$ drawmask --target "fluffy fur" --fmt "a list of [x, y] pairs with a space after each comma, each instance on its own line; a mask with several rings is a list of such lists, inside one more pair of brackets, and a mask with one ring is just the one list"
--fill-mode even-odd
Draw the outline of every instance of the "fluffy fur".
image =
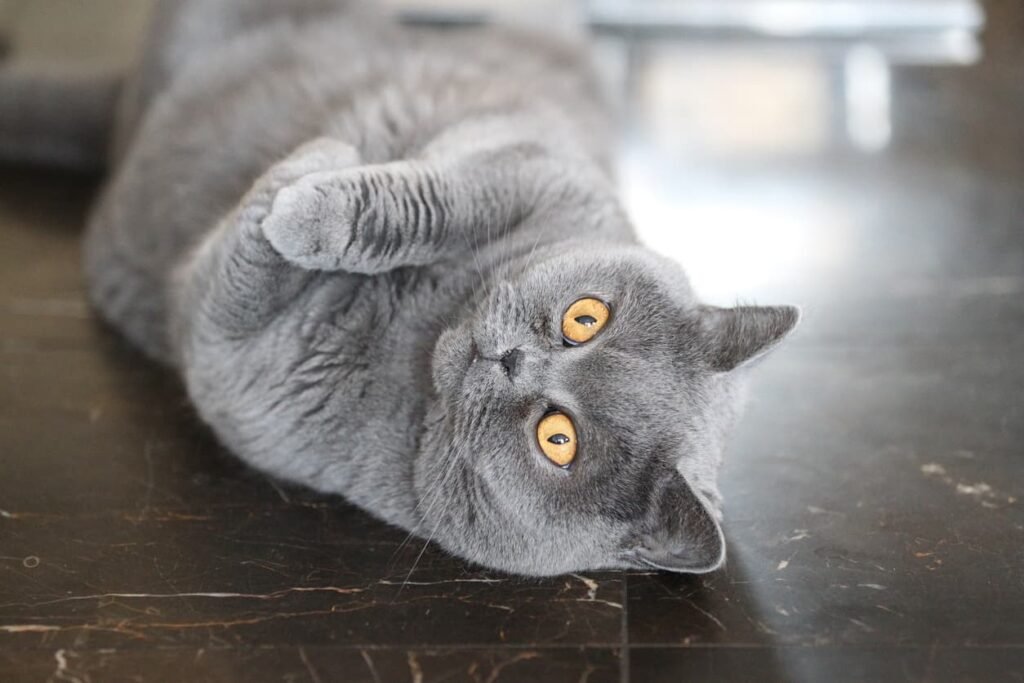
[[[88, 226], [85, 251], [91, 295], [99, 311], [148, 354], [177, 368], [200, 415], [234, 453], [266, 473], [344, 496], [378, 517], [426, 537], [465, 559], [511, 572], [542, 575], [597, 568], [652, 566], [676, 571], [709, 572], [725, 560], [716, 478], [725, 434], [734, 419], [739, 368], [780, 340], [797, 321], [792, 307], [715, 309], [697, 302], [680, 267], [638, 246], [607, 174], [607, 124], [593, 79], [576, 47], [502, 30], [432, 31], [399, 27], [363, 10], [329, 0], [173, 0], [160, 4], [141, 64], [113, 91], [108, 83], [92, 102], [92, 119], [107, 101], [113, 126], [88, 131], [90, 144], [61, 153], [59, 142], [73, 137], [55, 120], [51, 146], [12, 131], [42, 101], [19, 81], [0, 78], [10, 97], [0, 110], [6, 154], [78, 160], [102, 137], [112, 144], [112, 175]], [[573, 415], [581, 446], [575, 464], [566, 471], [547, 462], [536, 445], [535, 424], [553, 406]], [[577, 348], [564, 345], [558, 327], [565, 307], [585, 294], [609, 301], [614, 316], [599, 337]], [[512, 349], [521, 352], [514, 368], [499, 360]]]

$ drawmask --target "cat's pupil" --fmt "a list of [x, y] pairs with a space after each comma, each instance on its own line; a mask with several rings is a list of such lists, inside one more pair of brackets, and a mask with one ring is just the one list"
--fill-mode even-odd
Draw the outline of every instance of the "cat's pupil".
[[570, 438], [563, 434], [559, 433], [551, 436], [547, 439], [549, 442], [558, 445], [563, 445], [570, 442]]
[[593, 316], [587, 315], [583, 315], [575, 317], [575, 321], [580, 324], [588, 327], [596, 323], [598, 321]]

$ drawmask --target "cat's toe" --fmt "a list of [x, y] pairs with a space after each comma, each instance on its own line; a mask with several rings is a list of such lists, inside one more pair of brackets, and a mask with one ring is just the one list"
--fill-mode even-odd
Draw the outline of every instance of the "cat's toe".
[[301, 145], [281, 164], [295, 179], [308, 174], [329, 171], [336, 171], [361, 164], [361, 160], [358, 152], [352, 145], [336, 139], [327, 137], [319, 137]]
[[272, 194], [308, 175], [333, 171], [338, 171], [359, 165], [361, 161], [359, 153], [353, 146], [336, 139], [325, 137], [319, 137], [301, 145], [288, 156], [274, 165], [262, 181], [263, 191]]

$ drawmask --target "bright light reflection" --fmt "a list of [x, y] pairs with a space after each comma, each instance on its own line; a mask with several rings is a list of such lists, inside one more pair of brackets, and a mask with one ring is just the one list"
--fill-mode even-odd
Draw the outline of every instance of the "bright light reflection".
[[647, 163], [627, 160], [622, 170], [624, 197], [642, 241], [664, 255], [674, 258], [685, 267], [697, 292], [706, 300], [724, 306], [755, 297], [770, 298], [781, 292], [814, 285], [840, 266], [850, 252], [853, 231], [846, 217], [853, 212], [812, 187], [796, 187], [765, 179], [732, 187], [727, 182], [709, 183], [681, 172], [668, 179], [659, 179]]
[[847, 132], [853, 145], [865, 151], [874, 152], [885, 148], [891, 140], [891, 85], [890, 68], [886, 58], [879, 49], [868, 45], [860, 45], [850, 49], [846, 56], [844, 76]]
[[967, 30], [951, 29], [941, 33], [941, 41], [942, 47], [950, 60], [956, 63], [967, 65], [973, 64], [981, 59], [981, 48], [975, 34]]
[[685, 28], [751, 30], [764, 34], [789, 37], [800, 36], [855, 36], [870, 32], [917, 31], [939, 31], [951, 28], [976, 31], [984, 24], [984, 15], [976, 0], [912, 0], [896, 2], [889, 0], [724, 0], [646, 0], [642, 3], [625, 0], [589, 0], [589, 14], [600, 23], [606, 25], [667, 25]]
[[803, 52], [783, 53], [741, 48], [675, 47], [658, 51], [637, 73], [637, 107], [648, 135], [658, 140], [661, 150], [689, 158], [697, 154], [741, 156], [749, 157], [773, 154], [807, 154], [821, 151], [829, 138], [831, 84], [826, 65], [812, 54]]

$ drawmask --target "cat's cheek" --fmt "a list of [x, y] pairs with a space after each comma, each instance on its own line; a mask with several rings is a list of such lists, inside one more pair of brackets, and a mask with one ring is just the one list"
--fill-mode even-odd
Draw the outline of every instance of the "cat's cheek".
[[461, 327], [451, 328], [440, 335], [434, 347], [432, 366], [432, 375], [435, 388], [440, 396], [449, 404], [460, 396], [463, 383], [472, 361], [472, 352], [471, 333], [466, 328]]

